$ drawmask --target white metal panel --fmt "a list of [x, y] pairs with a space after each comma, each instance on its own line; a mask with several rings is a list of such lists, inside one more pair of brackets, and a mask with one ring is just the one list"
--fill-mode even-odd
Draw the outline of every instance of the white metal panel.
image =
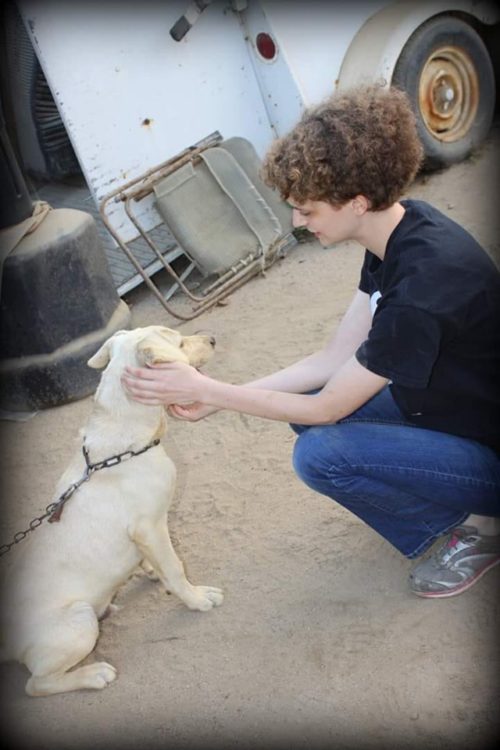
[[[255, 0], [249, 3], [246, 9], [241, 15], [243, 30], [248, 46], [256, 77], [261, 89], [263, 101], [267, 111], [269, 119], [275, 131], [276, 135], [280, 136], [286, 133], [297, 123], [304, 109], [303, 95], [289, 65], [286, 47], [281, 47], [274, 33], [259, 2]], [[274, 59], [270, 61], [263, 59], [258, 52], [256, 46], [257, 35], [262, 32], [269, 34], [277, 44], [277, 53]]]
[[[166, 2], [152, 0], [112, 2], [45, 0], [20, 0], [19, 6], [91, 191], [97, 202], [114, 189], [216, 130], [225, 137], [240, 136], [250, 140], [261, 156], [274, 137], [254, 75], [237, 16], [222, 2], [212, 3], [181, 43], [171, 40], [169, 29], [187, 8], [185, 0]], [[116, 203], [112, 223], [124, 231], [126, 240], [135, 235], [120, 205]], [[151, 223], [157, 219], [155, 212], [150, 210]]]
[[343, 0], [310, 0], [306, 2], [298, 0], [260, 0], [270, 26], [286, 59], [297, 86], [301, 93], [305, 106], [316, 104], [334, 91], [336, 82], [344, 56], [354, 36], [368, 18], [388, 3], [382, 0], [356, 0], [350, 3]]

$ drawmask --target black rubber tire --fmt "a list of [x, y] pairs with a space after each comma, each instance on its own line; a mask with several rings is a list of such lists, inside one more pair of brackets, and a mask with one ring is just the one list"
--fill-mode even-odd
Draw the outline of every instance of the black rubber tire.
[[[449, 16], [440, 16], [424, 23], [413, 33], [404, 47], [396, 65], [391, 84], [405, 91], [409, 97], [416, 115], [418, 131], [425, 151], [425, 168], [434, 169], [446, 166], [463, 160], [476, 148], [480, 145], [488, 133], [492, 123], [495, 105], [495, 76], [492, 63], [487, 49], [478, 33], [468, 24], [460, 19]], [[450, 142], [445, 142], [438, 137], [427, 127], [420, 103], [419, 90], [421, 76], [428, 61], [435, 51], [448, 46], [454, 47], [466, 54], [472, 63], [479, 83], [477, 109], [472, 120], [459, 138]]]

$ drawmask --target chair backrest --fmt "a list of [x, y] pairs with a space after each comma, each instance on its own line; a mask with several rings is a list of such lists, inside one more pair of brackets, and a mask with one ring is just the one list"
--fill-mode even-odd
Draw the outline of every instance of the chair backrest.
[[232, 138], [217, 146], [204, 150], [196, 161], [189, 162], [154, 185], [157, 209], [186, 255], [191, 258], [203, 275], [222, 274], [244, 258], [261, 256], [281, 237], [291, 231], [291, 210], [258, 178], [259, 158], [250, 143], [240, 138]]

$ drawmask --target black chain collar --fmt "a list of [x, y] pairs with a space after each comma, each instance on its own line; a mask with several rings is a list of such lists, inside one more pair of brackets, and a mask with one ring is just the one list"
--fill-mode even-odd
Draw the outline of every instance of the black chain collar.
[[122, 460], [128, 460], [128, 459], [141, 454], [160, 443], [160, 439], [155, 439], [143, 448], [137, 451], [130, 450], [110, 457], [100, 462], [91, 463], [89, 459], [89, 452], [84, 442], [82, 449], [83, 455], [87, 466], [86, 471], [89, 475], [98, 470], [116, 465], [122, 462]]
[[91, 463], [89, 457], [89, 452], [84, 442], [82, 448], [83, 455], [86, 463], [86, 468], [82, 478], [70, 486], [70, 488], [55, 502], [48, 523], [59, 522], [65, 503], [83, 483], [89, 480], [93, 473], [102, 469], [114, 466], [133, 457], [141, 454], [160, 443], [160, 439], [155, 439], [143, 448], [137, 451], [127, 451], [110, 457], [100, 462]]
[[47, 517], [49, 523], [59, 522], [65, 504], [81, 485], [89, 480], [93, 473], [102, 469], [111, 467], [119, 464], [124, 461], [141, 454], [156, 446], [160, 443], [160, 439], [155, 439], [143, 448], [137, 451], [130, 450], [110, 457], [99, 462], [91, 463], [88, 450], [84, 443], [82, 447], [83, 455], [86, 463], [86, 467], [84, 473], [80, 479], [72, 484], [58, 499], [47, 506], [43, 515], [35, 518], [30, 522], [28, 530], [15, 533], [12, 543], [7, 544], [0, 545], [0, 557], [10, 550], [14, 545], [21, 541], [32, 531], [39, 526]]

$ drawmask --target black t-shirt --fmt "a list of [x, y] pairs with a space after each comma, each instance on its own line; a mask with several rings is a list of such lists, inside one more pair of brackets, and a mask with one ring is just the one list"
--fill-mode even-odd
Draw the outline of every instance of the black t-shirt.
[[367, 250], [361, 273], [359, 288], [370, 295], [374, 312], [372, 326], [367, 339], [356, 352], [357, 361], [369, 370], [390, 380], [392, 394], [406, 418], [420, 426], [474, 439], [500, 449], [500, 274], [487, 254], [468, 232], [424, 201], [404, 200], [405, 215], [390, 236], [383, 261]]

